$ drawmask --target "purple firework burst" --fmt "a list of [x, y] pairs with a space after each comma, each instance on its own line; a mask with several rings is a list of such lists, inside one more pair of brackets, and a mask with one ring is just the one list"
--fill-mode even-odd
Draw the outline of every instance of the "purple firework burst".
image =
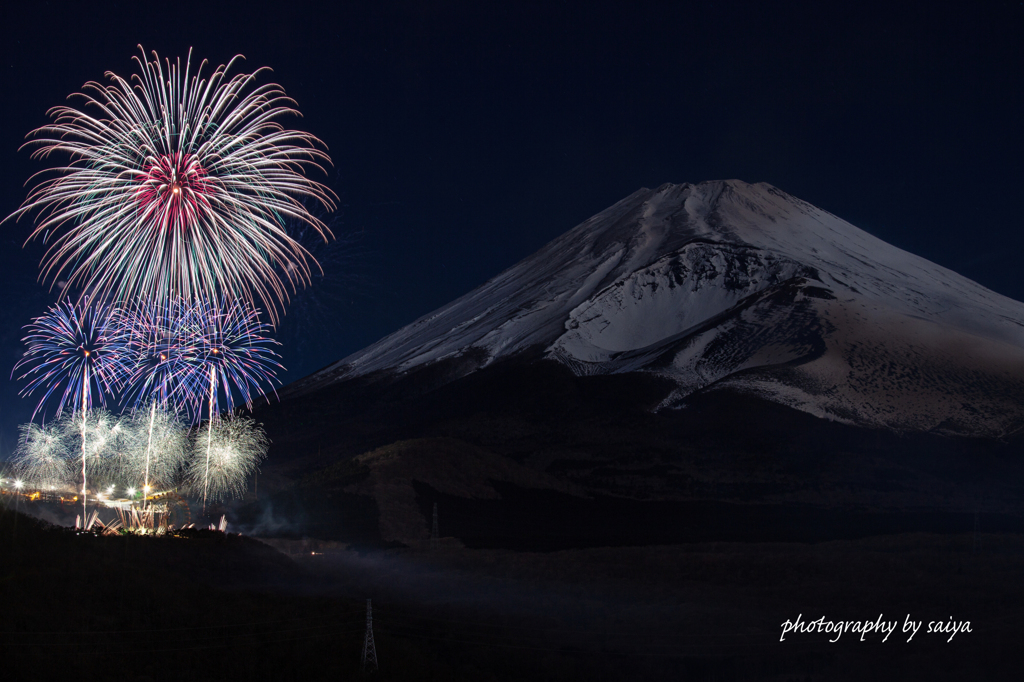
[[127, 329], [118, 323], [118, 317], [109, 306], [93, 303], [86, 298], [77, 304], [67, 300], [51, 307], [47, 313], [34, 319], [26, 328], [29, 334], [24, 338], [27, 348], [22, 359], [15, 365], [14, 372], [25, 370], [17, 379], [30, 381], [20, 394], [26, 396], [41, 391], [42, 395], [32, 416], [39, 412], [52, 396], [59, 396], [55, 418], [68, 408], [75, 412], [88, 411], [95, 401], [104, 406], [107, 397], [115, 394], [129, 374], [130, 367]]
[[197, 369], [198, 319], [196, 307], [178, 299], [159, 303], [147, 302], [138, 304], [120, 313], [120, 324], [127, 329], [132, 358], [131, 370], [126, 382], [129, 387], [127, 398], [136, 410], [142, 403], [154, 402], [165, 408], [172, 406], [181, 413], [201, 401], [202, 396], [194, 394], [194, 383], [189, 378]]
[[271, 387], [278, 382], [275, 369], [282, 368], [272, 347], [279, 344], [267, 335], [270, 326], [261, 321], [257, 310], [245, 302], [236, 301], [219, 305], [200, 303], [194, 309], [194, 328], [197, 334], [193, 346], [194, 354], [188, 378], [191, 394], [202, 400], [208, 400], [211, 418], [222, 409], [229, 410], [234, 409], [236, 392], [249, 408], [257, 395], [267, 397], [264, 387]]

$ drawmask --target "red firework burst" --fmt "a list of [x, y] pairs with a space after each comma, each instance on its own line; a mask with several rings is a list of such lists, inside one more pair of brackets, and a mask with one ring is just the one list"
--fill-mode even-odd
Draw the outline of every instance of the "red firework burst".
[[187, 153], [173, 152], [153, 160], [146, 170], [136, 195], [142, 220], [161, 229], [187, 230], [198, 223], [200, 214], [211, 209], [210, 197], [214, 195], [214, 183], [208, 180], [208, 175], [195, 156]]

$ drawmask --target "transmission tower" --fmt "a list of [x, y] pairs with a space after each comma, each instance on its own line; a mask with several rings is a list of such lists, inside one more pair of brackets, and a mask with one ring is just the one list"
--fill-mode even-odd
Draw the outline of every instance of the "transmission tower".
[[438, 512], [437, 503], [433, 502], [432, 525], [430, 537], [430, 552], [436, 552], [439, 546]]
[[378, 664], [374, 641], [372, 626], [372, 612], [371, 599], [367, 599], [367, 612], [366, 629], [362, 654], [362, 672], [368, 674], [372, 674], [378, 672]]

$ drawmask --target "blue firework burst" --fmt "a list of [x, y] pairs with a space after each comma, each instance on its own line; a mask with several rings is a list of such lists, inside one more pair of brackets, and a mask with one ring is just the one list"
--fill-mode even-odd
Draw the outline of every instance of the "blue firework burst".
[[130, 373], [129, 338], [126, 328], [118, 322], [118, 316], [113, 309], [85, 298], [74, 304], [68, 299], [51, 307], [47, 313], [34, 319], [26, 328], [28, 333], [24, 340], [27, 347], [22, 359], [15, 365], [14, 372], [23, 371], [18, 380], [29, 380], [21, 395], [42, 394], [33, 414], [33, 419], [53, 396], [58, 399], [55, 418], [67, 409], [77, 412], [90, 409], [96, 403], [104, 406], [108, 398], [116, 394]]

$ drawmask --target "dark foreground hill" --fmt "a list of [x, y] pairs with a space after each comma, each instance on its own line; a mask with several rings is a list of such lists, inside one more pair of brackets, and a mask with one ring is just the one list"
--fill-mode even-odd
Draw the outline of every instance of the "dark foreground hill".
[[[374, 633], [381, 664], [377, 680], [576, 680], [575, 671], [595, 679], [627, 679], [632, 663], [629, 656], [595, 664], [557, 638], [553, 646], [532, 647], [543, 655], [523, 658], [521, 645], [501, 646], [506, 630], [493, 628], [506, 617], [489, 607], [483, 617], [477, 607], [434, 610], [422, 608], [428, 594], [401, 589], [403, 584], [365, 583], [366, 569], [382, 557], [335, 551], [329, 558], [340, 565], [327, 567], [323, 552], [288, 558], [259, 540], [213, 531], [193, 531], [175, 537], [101, 536], [48, 525], [0, 503], [0, 665], [5, 679], [150, 682], [271, 680], [290, 681], [363, 679], [360, 673], [368, 596], [374, 598]], [[675, 660], [649, 667], [656, 676], [671, 676]], [[480, 644], [478, 622], [489, 638]]]
[[52, 526], [15, 511], [4, 502], [0, 509], [0, 605], [4, 679], [148, 680], [289, 679], [298, 674], [310, 680], [332, 669], [338, 676], [355, 666], [359, 645], [353, 637], [335, 642], [339, 654], [329, 660], [321, 654], [325, 641], [318, 636], [360, 626], [357, 602], [322, 604], [315, 599], [293, 597], [282, 591], [301, 582], [303, 572], [291, 561], [255, 539], [202, 530], [182, 537], [100, 536]]
[[[372, 595], [380, 680], [767, 680], [776, 681], [892, 679], [908, 680], [1017, 679], [1019, 662], [1015, 657], [1024, 592], [1018, 577], [1024, 567], [1024, 544], [1018, 534], [896, 534], [882, 538], [818, 543], [692, 543], [676, 546], [607, 548], [537, 553], [491, 549], [464, 549], [446, 540], [433, 552], [405, 549], [359, 552], [310, 540], [279, 544], [292, 550], [291, 560], [252, 540], [208, 531], [181, 538], [98, 537], [45, 526], [9, 509], [0, 509], [0, 605], [4, 679], [147, 680], [359, 680], [365, 597]], [[896, 622], [892, 635], [843, 633], [792, 633], [780, 641], [784, 621]], [[901, 629], [908, 618], [923, 625], [913, 638]], [[929, 623], [958, 628], [957, 632], [927, 633]]]

